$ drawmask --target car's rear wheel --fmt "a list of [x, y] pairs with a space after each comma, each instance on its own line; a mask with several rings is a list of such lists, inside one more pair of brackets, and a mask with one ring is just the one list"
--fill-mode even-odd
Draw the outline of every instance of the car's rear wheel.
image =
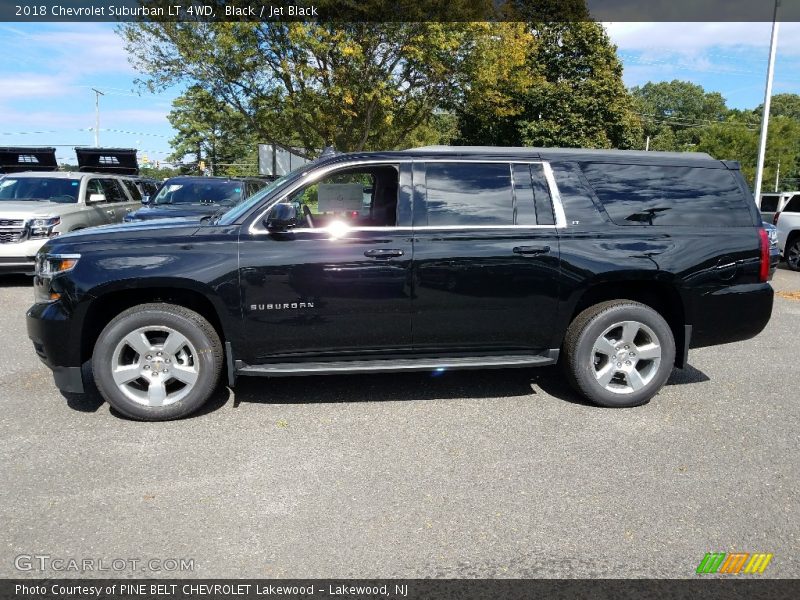
[[92, 364], [96, 384], [103, 397], [118, 411], [132, 418], [151, 421], [175, 419], [187, 416], [202, 406], [213, 392], [218, 382], [223, 360], [222, 346], [218, 334], [207, 320], [198, 313], [180, 306], [159, 303], [135, 306], [115, 317], [102, 331], [95, 345]]
[[785, 258], [788, 268], [794, 271], [800, 271], [800, 236], [795, 236], [787, 246]]
[[617, 300], [597, 304], [581, 312], [570, 325], [564, 340], [564, 365], [570, 382], [577, 391], [594, 403], [609, 407], [631, 407], [647, 403], [665, 384], [672, 370], [675, 357], [675, 343], [670, 327], [660, 314], [644, 304], [627, 300]]

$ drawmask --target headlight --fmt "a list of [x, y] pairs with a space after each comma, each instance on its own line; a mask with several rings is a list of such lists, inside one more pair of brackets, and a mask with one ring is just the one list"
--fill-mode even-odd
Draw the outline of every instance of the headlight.
[[34, 290], [35, 303], [44, 303], [53, 302], [60, 299], [61, 294], [57, 291], [53, 291], [51, 285], [54, 276], [63, 273], [70, 271], [75, 267], [80, 258], [80, 254], [56, 254], [38, 253], [35, 263]]
[[80, 258], [80, 254], [38, 254], [36, 261], [36, 275], [43, 277], [51, 277], [57, 274], [72, 270], [76, 265]]
[[30, 232], [30, 238], [47, 238], [57, 234], [57, 232], [53, 232], [53, 228], [61, 223], [60, 217], [42, 217], [33, 219], [29, 222]]

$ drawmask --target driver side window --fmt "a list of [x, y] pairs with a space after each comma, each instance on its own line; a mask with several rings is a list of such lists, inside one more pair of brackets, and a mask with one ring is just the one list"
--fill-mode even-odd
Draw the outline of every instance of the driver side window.
[[297, 191], [288, 200], [294, 205], [298, 214], [298, 227], [313, 228], [327, 227], [332, 221], [342, 221], [352, 227], [390, 227], [395, 225], [397, 220], [398, 184], [398, 167], [394, 165], [370, 166], [346, 169], [330, 174], [324, 178]]

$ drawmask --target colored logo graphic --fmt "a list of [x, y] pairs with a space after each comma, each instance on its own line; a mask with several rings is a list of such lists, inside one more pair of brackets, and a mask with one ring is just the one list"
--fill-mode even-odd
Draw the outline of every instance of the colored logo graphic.
[[697, 574], [710, 574], [714, 573], [735, 574], [743, 573], [748, 574], [762, 574], [774, 556], [770, 553], [729, 553], [719, 552], [717, 553], [706, 553], [696, 570]]

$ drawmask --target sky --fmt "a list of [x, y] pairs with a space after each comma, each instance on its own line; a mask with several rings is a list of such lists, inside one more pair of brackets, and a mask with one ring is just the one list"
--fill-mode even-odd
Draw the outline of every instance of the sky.
[[[59, 162], [74, 162], [73, 146], [94, 144], [95, 88], [106, 94], [100, 97], [100, 146], [136, 148], [152, 161], [165, 159], [170, 152], [169, 140], [174, 134], [165, 116], [181, 90], [176, 88], [155, 95], [141, 90], [136, 81], [140, 76], [128, 62], [123, 44], [112, 23], [0, 23], [0, 86], [0, 146], [27, 145], [56, 146]], [[625, 85], [632, 86], [652, 81], [687, 80], [724, 95], [730, 108], [754, 108], [763, 102], [771, 23], [606, 23], [606, 27], [623, 63]], [[800, 93], [800, 23], [782, 23], [780, 31], [773, 93]]]

